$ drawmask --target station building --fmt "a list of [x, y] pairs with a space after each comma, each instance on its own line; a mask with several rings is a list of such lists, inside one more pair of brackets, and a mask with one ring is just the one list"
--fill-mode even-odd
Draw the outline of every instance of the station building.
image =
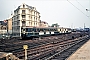
[[26, 26], [33, 27], [39, 27], [40, 25], [40, 14], [36, 9], [36, 8], [23, 3], [22, 5], [18, 6], [18, 7], [15, 11], [14, 9], [14, 14], [12, 18], [12, 29], [13, 37], [21, 37], [21, 28], [24, 27], [28, 27]]

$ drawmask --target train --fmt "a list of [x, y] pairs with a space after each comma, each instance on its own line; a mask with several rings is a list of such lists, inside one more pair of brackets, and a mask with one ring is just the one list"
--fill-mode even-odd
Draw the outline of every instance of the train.
[[35, 37], [47, 36], [54, 35], [63, 34], [67, 34], [71, 33], [72, 29], [71, 31], [71, 28], [67, 28], [59, 27], [22, 27], [21, 30], [21, 35], [22, 39], [26, 38]]

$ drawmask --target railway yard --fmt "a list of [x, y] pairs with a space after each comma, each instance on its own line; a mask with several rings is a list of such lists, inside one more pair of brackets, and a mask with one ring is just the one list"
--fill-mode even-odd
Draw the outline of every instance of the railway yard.
[[9, 53], [9, 52], [11, 53], [20, 59], [24, 59], [24, 52], [23, 45], [28, 45], [27, 54], [27, 58], [28, 56], [27, 60], [53, 60], [55, 59], [60, 60], [64, 60], [66, 59], [81, 46], [90, 39], [90, 37], [89, 33], [85, 32], [73, 32], [75, 33], [65, 34], [53, 36], [44, 37], [40, 38], [35, 38], [31, 40], [26, 40], [10, 39], [0, 40], [0, 52], [5, 52]]

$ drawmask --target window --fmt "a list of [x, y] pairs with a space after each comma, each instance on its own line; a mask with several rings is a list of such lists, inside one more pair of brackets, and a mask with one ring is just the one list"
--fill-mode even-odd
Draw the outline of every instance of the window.
[[25, 22], [26, 21], [22, 21], [23, 25]]
[[22, 15], [22, 18], [25, 18], [25, 15]]
[[25, 5], [23, 3], [23, 8], [25, 8]]
[[25, 10], [22, 10], [22, 14], [25, 14]]
[[17, 25], [19, 25], [20, 21], [17, 21]]
[[22, 21], [22, 26], [25, 26], [25, 21]]

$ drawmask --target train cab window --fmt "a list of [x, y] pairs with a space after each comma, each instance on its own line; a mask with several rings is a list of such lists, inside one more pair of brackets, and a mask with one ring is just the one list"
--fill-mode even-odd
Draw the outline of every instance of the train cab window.
[[26, 28], [26, 32], [28, 32], [28, 28]]
[[61, 32], [61, 29], [60, 30]]
[[23, 29], [24, 32], [26, 29]]

